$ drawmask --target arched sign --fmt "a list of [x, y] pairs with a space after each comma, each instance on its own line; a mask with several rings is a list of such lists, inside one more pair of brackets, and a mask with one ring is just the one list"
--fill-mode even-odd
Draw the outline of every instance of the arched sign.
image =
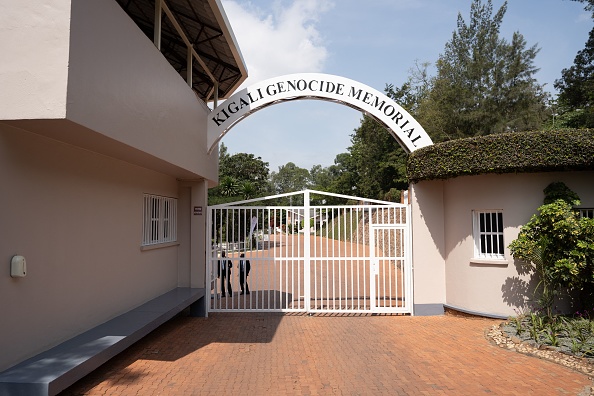
[[255, 84], [239, 91], [217, 107], [210, 113], [208, 121], [207, 134], [208, 153], [212, 152], [215, 146], [226, 133], [236, 124], [249, 115], [267, 106], [286, 101], [301, 99], [313, 99], [331, 101], [352, 107], [373, 117], [384, 125], [401, 145], [405, 151], [409, 153], [419, 148], [434, 144], [430, 138], [418, 122], [398, 104], [384, 94], [370, 87], [352, 80], [338, 76], [315, 73], [300, 73], [273, 78]]

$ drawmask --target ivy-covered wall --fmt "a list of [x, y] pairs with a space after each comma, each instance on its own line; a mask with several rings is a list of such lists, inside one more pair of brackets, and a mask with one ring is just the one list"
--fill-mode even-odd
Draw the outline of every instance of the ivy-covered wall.
[[465, 175], [473, 175], [495, 173], [517, 173], [594, 170], [594, 129], [583, 129], [579, 130], [562, 130], [531, 132], [519, 132], [481, 136], [444, 142], [416, 150], [407, 157], [407, 176], [410, 183], [424, 180], [447, 179]]

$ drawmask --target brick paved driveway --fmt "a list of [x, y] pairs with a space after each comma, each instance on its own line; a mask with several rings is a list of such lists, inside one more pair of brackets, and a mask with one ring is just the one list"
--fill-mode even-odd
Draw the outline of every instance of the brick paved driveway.
[[177, 317], [64, 392], [63, 395], [337, 395], [482, 395], [578, 395], [592, 383], [588, 377], [550, 362], [526, 356], [491, 345], [484, 337], [484, 329], [497, 321], [449, 316], [427, 317], [368, 316], [320, 316], [241, 313], [211, 313], [209, 318]]

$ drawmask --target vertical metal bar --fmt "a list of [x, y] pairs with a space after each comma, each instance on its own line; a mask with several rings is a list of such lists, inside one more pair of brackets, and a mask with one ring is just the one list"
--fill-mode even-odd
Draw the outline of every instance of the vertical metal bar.
[[214, 102], [213, 104], [215, 109], [218, 105], [219, 93], [219, 82], [215, 80], [213, 80], [214, 90]]
[[157, 48], [157, 49], [161, 50], [161, 34], [162, 12], [162, 0], [155, 0], [155, 11], [154, 34], [154, 44]]
[[338, 215], [339, 232], [336, 246], [337, 246], [337, 259], [334, 264], [333, 268], [335, 273], [333, 277], [334, 281], [333, 294], [333, 306], [335, 310], [340, 310], [342, 307], [342, 294], [343, 272], [342, 268], [344, 260], [344, 248], [346, 241], [346, 228], [344, 224], [345, 218], [344, 208], [340, 208]]
[[[215, 209], [214, 214], [215, 212], [215, 247], [216, 247], [214, 259], [216, 259], [215, 263], [218, 265], [218, 256], [220, 252], [222, 245], [222, 227], [223, 219], [221, 209]], [[214, 296], [213, 307], [218, 310], [218, 296], [219, 282], [216, 277], [214, 280], [214, 290], [213, 288]], [[218, 267], [217, 269], [217, 276], [218, 274]]]
[[[340, 254], [340, 241], [341, 235], [340, 220], [340, 210], [337, 211], [338, 216], [336, 220], [338, 227], [334, 231], [335, 238], [335, 243], [333, 243], [333, 257], [339, 258]], [[336, 309], [336, 270], [337, 260], [335, 259], [332, 264], [332, 291], [331, 295], [332, 301], [332, 309]], [[338, 254], [336, 254], [336, 245], [338, 245]]]
[[[358, 208], [354, 208], [355, 216], [355, 226], [357, 230], [354, 242], [356, 245], [354, 257], [356, 257], [353, 261], [356, 266], [356, 270], [354, 268], [353, 273], [356, 271], [355, 282], [353, 285], [353, 308], [359, 310], [360, 308], [360, 270], [359, 247], [359, 213]], [[356, 304], [354, 303], [356, 299]]]
[[400, 307], [404, 307], [406, 303], [406, 279], [407, 281], [406, 267], [408, 264], [406, 258], [406, 250], [405, 252], [406, 246], [405, 244], [406, 240], [406, 229], [404, 229], [399, 231], [400, 239], [400, 245], [401, 245], [400, 249], [401, 254], [400, 265], [400, 274], [401, 280], [400, 284], [401, 290], [400, 294], [401, 296], [401, 301], [399, 305]]
[[177, 218], [178, 220], [177, 213], [178, 210], [177, 205], [177, 200], [175, 200], [174, 210], [173, 219], [173, 240], [177, 240]]
[[[351, 230], [350, 247], [349, 259], [350, 277], [350, 287], [346, 289], [349, 290], [350, 288], [351, 298], [351, 302], [350, 309], [353, 309], [354, 305], [354, 282], [353, 259], [353, 243], [355, 242], [353, 236], [353, 232], [358, 235], [358, 229], [353, 229], [353, 212], [354, 208], [349, 208], [350, 226]], [[347, 294], [348, 297], [348, 291]]]
[[[364, 231], [362, 237], [364, 243], [366, 239], [367, 241], [367, 245], [368, 253], [366, 254], [366, 258], [364, 262], [363, 281], [363, 296], [365, 296], [364, 303], [364, 307], [368, 308], [367, 296], [369, 292], [367, 285], [368, 279], [371, 279], [367, 276], [370, 272], [371, 264], [371, 250], [372, 248], [371, 243], [371, 239], [369, 235], [370, 226], [369, 221], [366, 221], [367, 215], [367, 208], [362, 208], [362, 213], [363, 229]], [[366, 238], [366, 232], [367, 233], [367, 240]]]
[[303, 219], [304, 223], [303, 232], [304, 243], [303, 247], [304, 267], [303, 269], [304, 273], [303, 283], [304, 287], [304, 303], [306, 311], [309, 312], [311, 308], [311, 292], [310, 288], [311, 284], [311, 247], [310, 224], [311, 220], [310, 203], [310, 193], [307, 189], [304, 193], [304, 212]]
[[327, 307], [329, 303], [328, 297], [329, 293], [328, 294], [329, 286], [329, 264], [331, 260], [329, 259], [330, 255], [329, 239], [330, 231], [330, 227], [333, 226], [333, 211], [331, 211], [330, 216], [326, 216], [327, 218], [325, 234], [326, 256], [325, 268], [326, 276], [326, 285], [322, 293], [326, 297], [325, 306]]
[[376, 304], [375, 298], [377, 286], [376, 281], [376, 275], [377, 265], [376, 261], [377, 259], [376, 255], [377, 251], [376, 246], [376, 232], [373, 226], [373, 209], [369, 206], [368, 214], [369, 228], [368, 232], [369, 232], [371, 255], [369, 279], [369, 293], [371, 297], [372, 292], [374, 297], [373, 300], [370, 296], [370, 308], [375, 308]]
[[210, 301], [211, 291], [210, 287], [212, 279], [212, 245], [210, 235], [212, 235], [212, 226], [213, 228], [211, 209], [207, 207], [206, 210], [207, 219], [206, 222], [207, 227], [205, 236], [206, 256], [206, 266], [205, 283], [206, 293], [205, 297], [209, 303], [204, 305], [206, 305], [206, 317], [208, 317], [208, 313], [210, 308]]
[[143, 197], [143, 232], [142, 243], [144, 246], [147, 242], [147, 197], [145, 194]]
[[188, 85], [189, 85], [191, 89], [193, 86], [193, 58], [192, 47], [188, 47], [187, 50], [187, 64], [186, 81]]
[[[288, 296], [289, 292], [291, 289], [289, 283], [289, 268], [288, 263], [285, 259], [279, 262], [283, 269], [285, 274], [284, 287], [283, 292], [285, 296]], [[284, 235], [284, 231], [282, 231], [283, 222], [282, 221], [284, 212], [285, 216], [285, 223], [287, 222], [287, 213], [283, 209], [279, 209], [279, 218], [281, 222], [281, 229], [279, 251], [284, 258], [287, 255], [283, 253], [283, 238], [287, 235]], [[285, 300], [285, 305], [288, 309], [289, 305], [289, 301], [287, 297]], [[285, 225], [285, 230], [287, 229], [286, 224]], [[285, 245], [286, 243], [286, 237], [285, 239]], [[284, 249], [286, 250], [286, 246]]]

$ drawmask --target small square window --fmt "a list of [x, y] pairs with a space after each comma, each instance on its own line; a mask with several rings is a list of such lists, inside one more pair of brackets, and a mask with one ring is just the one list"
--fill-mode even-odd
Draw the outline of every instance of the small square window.
[[490, 259], [504, 259], [504, 243], [503, 228], [503, 213], [499, 210], [489, 210], [487, 211], [473, 211], [473, 219], [474, 255], [475, 258]]
[[144, 215], [143, 222], [143, 235], [142, 246], [153, 245], [163, 243], [173, 242], [177, 240], [177, 199], [147, 194], [144, 194], [144, 200], [143, 211]]

